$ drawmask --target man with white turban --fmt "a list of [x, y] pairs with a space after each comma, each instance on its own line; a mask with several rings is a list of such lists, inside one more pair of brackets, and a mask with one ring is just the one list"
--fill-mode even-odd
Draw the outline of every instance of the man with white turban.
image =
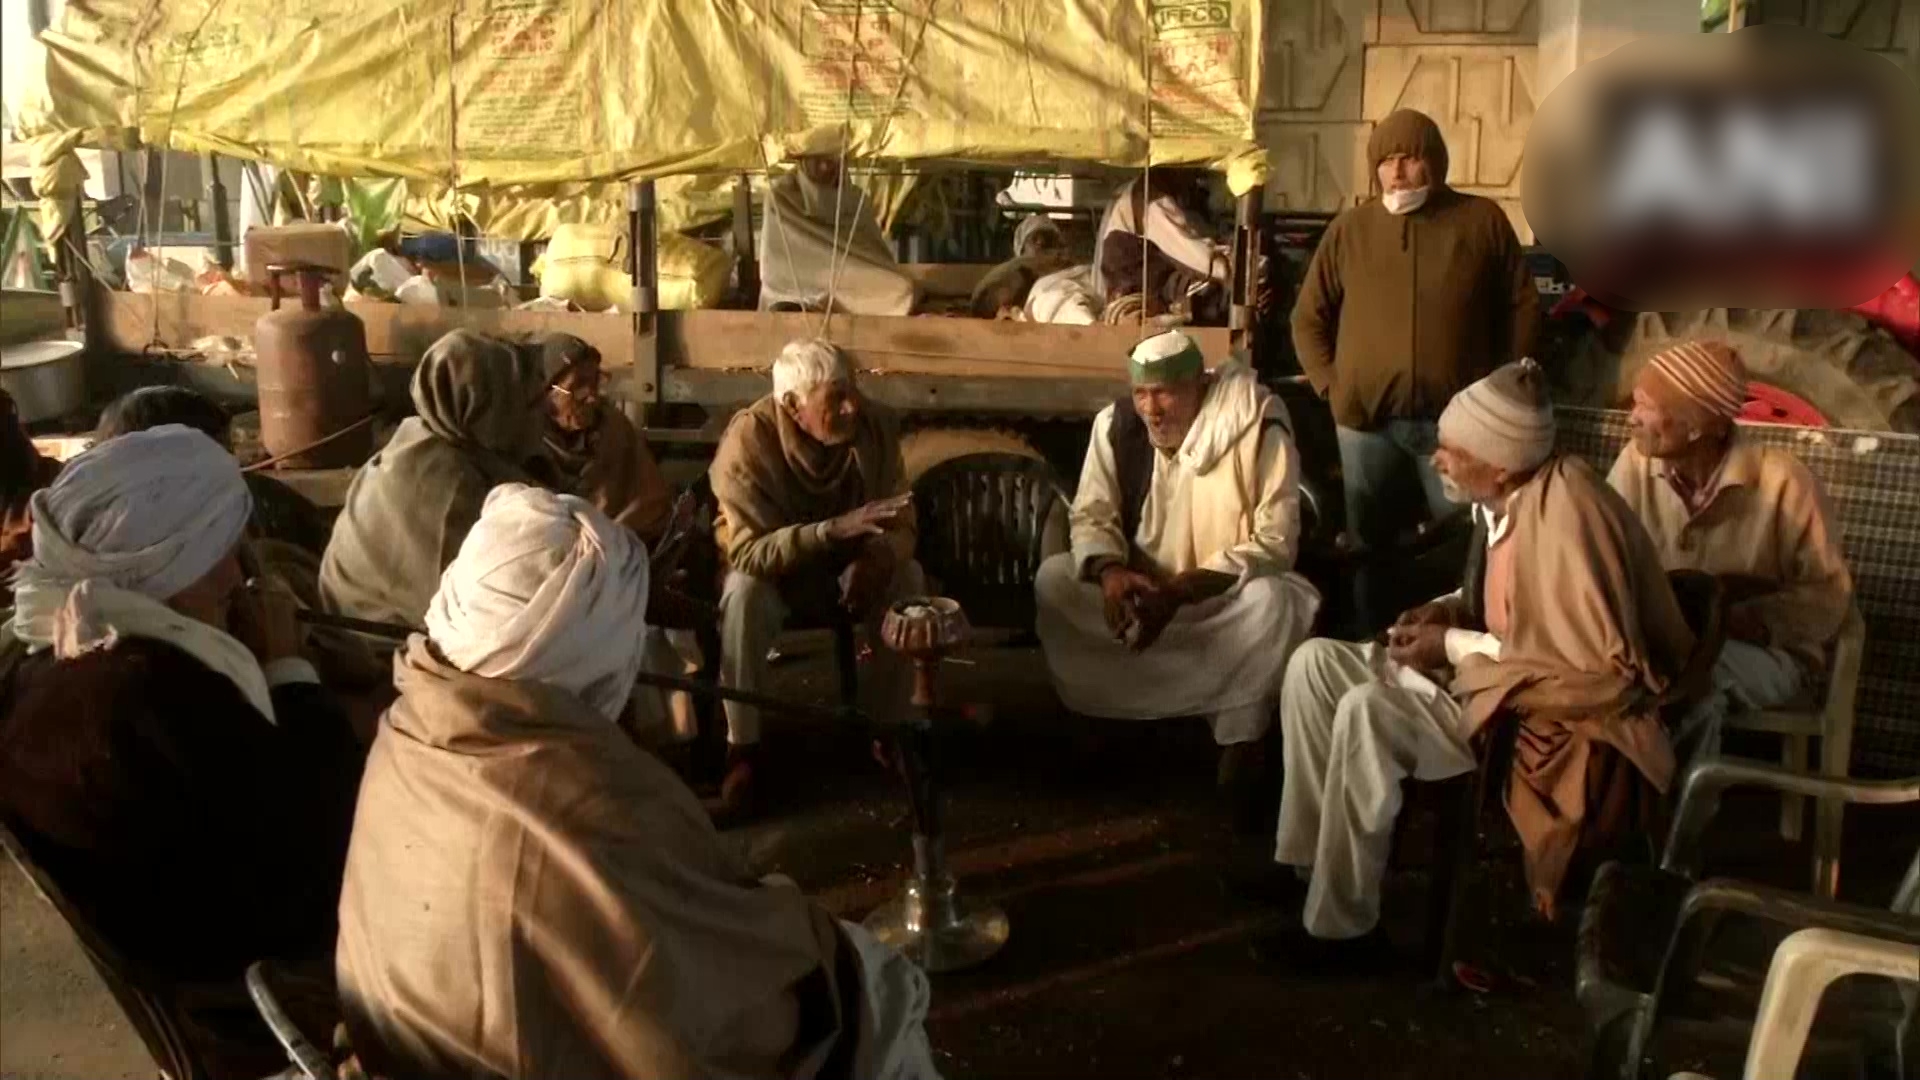
[[1299, 535], [1299, 460], [1285, 406], [1243, 362], [1233, 361], [1208, 374], [1198, 345], [1184, 333], [1170, 332], [1141, 341], [1130, 357], [1133, 394], [1097, 414], [1071, 515], [1071, 550], [1043, 562], [1036, 579], [1037, 628], [1056, 687], [1067, 707], [1087, 716], [1136, 720], [1205, 715], [1221, 748], [1220, 785], [1248, 818], [1264, 771], [1263, 750], [1286, 657], [1311, 627], [1320, 597], [1293, 569]]
[[[54, 483], [33, 496], [33, 556], [16, 571], [14, 610], [0, 649], [0, 815], [94, 926], [132, 963], [166, 981], [227, 984], [241, 1005], [239, 982], [249, 964], [264, 958], [293, 956], [329, 946], [360, 761], [344, 717], [300, 654], [291, 598], [248, 590], [236, 553], [253, 505], [233, 456], [199, 431], [173, 424], [108, 440], [71, 460]], [[189, 1037], [219, 1075], [259, 1075], [285, 1062], [264, 1026], [219, 1026], [216, 1014], [190, 1026]]]
[[1722, 577], [1728, 588], [1727, 640], [1716, 664], [1717, 699], [1689, 717], [1677, 737], [1688, 753], [1715, 753], [1719, 722], [1729, 707], [1748, 710], [1778, 707], [1795, 698], [1810, 678], [1819, 676], [1852, 604], [1853, 581], [1820, 483], [1791, 451], [1759, 445], [1742, 435], [1734, 423], [1747, 398], [1747, 375], [1736, 353], [1724, 343], [1686, 340], [1653, 356], [1636, 380], [1630, 423], [1633, 437], [1615, 463], [1608, 480], [1647, 526], [1669, 570], [1696, 570]]
[[789, 883], [756, 880], [723, 844], [694, 795], [658, 760], [632, 743], [616, 726], [639, 670], [649, 580], [645, 548], [585, 500], [522, 485], [503, 485], [492, 492], [432, 600], [426, 627], [396, 658], [397, 703], [389, 710], [367, 766], [341, 900], [337, 969], [344, 1011], [358, 1054], [378, 1075], [544, 1077], [936, 1077], [922, 1024], [931, 994], [924, 974], [857, 927], [838, 922]]
[[[756, 692], [767, 680], [769, 653], [791, 612], [863, 625], [873, 642], [888, 604], [922, 591], [925, 577], [914, 557], [916, 528], [895, 415], [861, 395], [847, 353], [825, 340], [790, 341], [772, 364], [772, 393], [733, 416], [708, 473], [719, 509], [714, 532], [727, 569], [720, 599], [721, 685]], [[727, 772], [721, 788], [721, 814], [733, 820], [753, 813], [761, 734], [759, 709], [727, 701]], [[905, 705], [906, 667], [892, 650], [878, 648], [860, 683], [865, 705], [873, 713]]]
[[900, 269], [891, 246], [877, 220], [874, 205], [857, 185], [847, 183], [840, 159], [827, 155], [804, 156], [794, 171], [774, 179], [769, 186], [758, 251], [761, 268], [760, 310], [825, 311], [830, 304], [835, 311], [861, 315], [911, 315], [918, 298], [915, 282]]
[[1294, 653], [1282, 688], [1285, 776], [1274, 863], [1261, 883], [1265, 892], [1298, 903], [1304, 890], [1303, 929], [1257, 942], [1257, 955], [1319, 972], [1378, 966], [1389, 954], [1377, 926], [1382, 881], [1403, 779], [1440, 780], [1475, 767], [1475, 739], [1496, 714], [1517, 716], [1520, 724], [1506, 804], [1526, 849], [1526, 870], [1536, 905], [1550, 915], [1570, 857], [1580, 842], [1603, 843], [1645, 822], [1612, 819], [1613, 812], [1633, 807], [1642, 782], [1664, 792], [1672, 773], [1672, 754], [1655, 708], [1692, 648], [1692, 638], [1650, 539], [1626, 505], [1577, 457], [1554, 455], [1554, 421], [1539, 366], [1527, 359], [1501, 368], [1455, 396], [1440, 416], [1434, 465], [1454, 500], [1472, 504], [1478, 534], [1462, 590], [1399, 616], [1384, 646], [1315, 639]]

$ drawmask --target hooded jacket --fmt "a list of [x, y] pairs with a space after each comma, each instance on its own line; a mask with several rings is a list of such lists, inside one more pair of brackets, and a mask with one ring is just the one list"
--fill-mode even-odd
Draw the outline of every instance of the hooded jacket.
[[1439, 127], [1422, 113], [1402, 109], [1378, 123], [1368, 145], [1370, 175], [1395, 152], [1425, 159], [1434, 184], [1424, 205], [1405, 215], [1390, 214], [1379, 195], [1335, 218], [1315, 251], [1292, 315], [1293, 340], [1302, 370], [1331, 407], [1337, 423], [1351, 429], [1376, 430], [1392, 419], [1434, 420], [1455, 393], [1500, 365], [1531, 354], [1537, 325], [1537, 293], [1519, 241], [1503, 210], [1491, 199], [1462, 193], [1445, 185], [1449, 157]]

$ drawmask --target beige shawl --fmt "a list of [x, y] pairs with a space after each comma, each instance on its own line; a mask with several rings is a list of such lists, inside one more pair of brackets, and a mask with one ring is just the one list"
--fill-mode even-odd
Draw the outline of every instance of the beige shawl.
[[842, 948], [833, 919], [793, 887], [759, 885], [725, 849], [695, 797], [668, 769], [576, 697], [548, 685], [468, 676], [435, 657], [424, 637], [415, 637], [394, 665], [401, 698], [385, 717], [363, 779], [341, 901], [337, 969], [344, 1011], [363, 1060], [386, 1076], [603, 1077], [813, 1077], [846, 1028], [856, 1028], [857, 979], [842, 982]]
[[[843, 446], [825, 446], [803, 432], [771, 394], [733, 417], [710, 468], [711, 486], [721, 509], [715, 530], [723, 554], [731, 568], [760, 578], [780, 578], [828, 548], [818, 523], [866, 504], [907, 490], [897, 424], [892, 412], [873, 402], [863, 401], [855, 439]], [[887, 535], [902, 563], [912, 555], [916, 531], [911, 507]]]
[[1595, 780], [1631, 784], [1633, 775], [1606, 758], [1608, 749], [1619, 752], [1655, 790], [1665, 792], [1671, 780], [1675, 757], [1657, 710], [1695, 644], [1650, 537], [1624, 502], [1581, 459], [1552, 458], [1508, 505], [1514, 519], [1510, 626], [1498, 661], [1479, 655], [1463, 660], [1453, 685], [1476, 732], [1503, 709], [1517, 713], [1520, 725], [1507, 797], [1509, 813], [1525, 846], [1527, 876], [1537, 904], [1550, 913], [1571, 857], [1583, 840], [1599, 841], [1622, 822], [1587, 818], [1589, 810], [1631, 811], [1631, 800], [1596, 787]]
[[466, 330], [455, 330], [433, 344], [414, 373], [411, 393], [418, 415], [403, 421], [393, 438], [354, 477], [322, 561], [319, 586], [326, 611], [353, 617], [419, 627], [443, 570], [478, 517], [487, 492], [502, 482], [532, 482], [525, 463], [538, 454], [547, 378], [538, 348], [522, 348]]
[[830, 296], [837, 311], [863, 315], [909, 315], [917, 301], [915, 283], [901, 271], [889, 243], [876, 218], [874, 204], [857, 186], [844, 182], [831, 187], [820, 186], [798, 171], [778, 178], [769, 185], [765, 218], [760, 238], [761, 284], [760, 307], [764, 310], [779, 302], [795, 303], [810, 310], [823, 310]]
[[566, 491], [591, 501], [599, 509], [649, 542], [659, 539], [666, 529], [672, 511], [673, 493], [646, 444], [627, 417], [610, 404], [602, 402], [596, 427], [587, 433], [560, 432], [549, 427], [545, 441], [547, 455], [557, 468]]

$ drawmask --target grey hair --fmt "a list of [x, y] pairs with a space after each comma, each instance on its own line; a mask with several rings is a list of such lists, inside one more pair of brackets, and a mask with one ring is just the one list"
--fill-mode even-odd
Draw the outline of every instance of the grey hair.
[[788, 343], [773, 362], [772, 371], [773, 391], [776, 399], [784, 401], [789, 393], [803, 397], [816, 387], [837, 381], [853, 379], [853, 371], [850, 359], [845, 351], [825, 339], [800, 339]]

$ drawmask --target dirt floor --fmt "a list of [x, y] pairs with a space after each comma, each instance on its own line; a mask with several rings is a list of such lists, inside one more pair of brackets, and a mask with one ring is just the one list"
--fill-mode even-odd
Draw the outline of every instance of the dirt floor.
[[[993, 703], [986, 727], [954, 731], [940, 746], [951, 777], [950, 848], [964, 894], [997, 901], [1012, 919], [1012, 939], [1002, 954], [980, 969], [936, 978], [930, 1033], [948, 1077], [1423, 1077], [1461, 1075], [1532, 1078], [1580, 1076], [1585, 1060], [1583, 1019], [1572, 992], [1572, 929], [1541, 927], [1526, 917], [1515, 846], [1496, 831], [1475, 874], [1474, 905], [1485, 913], [1470, 938], [1471, 953], [1508, 979], [1495, 995], [1435, 992], [1417, 963], [1425, 907], [1430, 829], [1418, 814], [1403, 837], [1386, 898], [1386, 927], [1409, 957], [1406, 971], [1380, 978], [1303, 979], [1262, 970], [1248, 952], [1251, 938], [1297, 917], [1229, 896], [1218, 878], [1226, 862], [1270, 851], [1271, 838], [1236, 838], [1212, 792], [1214, 753], [1202, 724], [1091, 726], [1061, 715], [1033, 649], [982, 648], [945, 668], [951, 699]], [[896, 893], [909, 859], [906, 801], [897, 781], [870, 760], [866, 738], [848, 729], [769, 721], [768, 752], [779, 773], [770, 820], [726, 834], [761, 871], [790, 874], [843, 917], [858, 918]], [[151, 1076], [151, 1065], [58, 920], [10, 867], [0, 888], [0, 1069], [8, 1077]], [[1804, 888], [1805, 852], [1777, 841], [1774, 804], [1730, 799], [1710, 870], [1762, 877]], [[1849, 819], [1847, 892], [1882, 905], [1920, 837], [1920, 813]], [[804, 638], [778, 672], [786, 693], [830, 699], [826, 642]]]

